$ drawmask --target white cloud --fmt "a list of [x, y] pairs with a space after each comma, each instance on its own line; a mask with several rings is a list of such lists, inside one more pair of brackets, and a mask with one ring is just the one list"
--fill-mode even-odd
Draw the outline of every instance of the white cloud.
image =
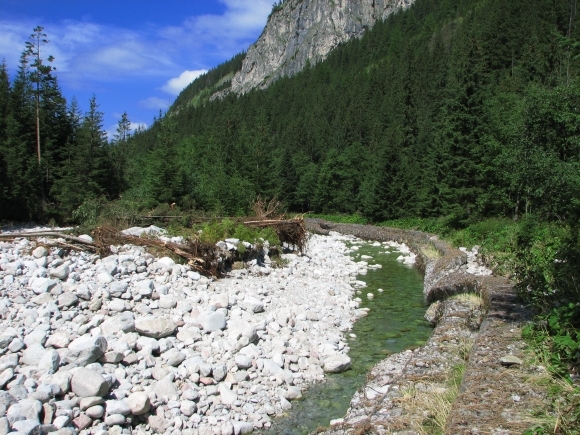
[[255, 42], [256, 33], [263, 29], [267, 18], [272, 9], [273, 0], [218, 0], [227, 6], [223, 15], [208, 14], [186, 19], [180, 26], [171, 26], [161, 30], [161, 35], [170, 40], [186, 42], [192, 47], [223, 56], [231, 56], [247, 48], [249, 44]]
[[169, 100], [165, 98], [153, 97], [148, 98], [140, 101], [139, 104], [142, 107], [150, 109], [159, 110], [163, 110], [169, 108], [170, 104]]
[[174, 95], [178, 95], [182, 90], [197, 78], [206, 73], [207, 73], [207, 70], [196, 70], [192, 71], [186, 70], [178, 77], [170, 79], [166, 84], [160, 88], [165, 92]]
[[[180, 25], [161, 28], [152, 26], [136, 30], [82, 21], [65, 20], [46, 24], [44, 30], [50, 42], [45, 48], [47, 55], [52, 54], [56, 59], [54, 64], [59, 72], [67, 74], [81, 87], [85, 77], [102, 82], [115, 81], [121, 78], [139, 76], [160, 76], [171, 77], [189, 67], [215, 66], [215, 61], [219, 62], [247, 48], [255, 39], [257, 33], [263, 28], [274, 0], [217, 0], [226, 6], [224, 14], [209, 14], [186, 18]], [[15, 70], [25, 43], [37, 23], [30, 19], [14, 20], [0, 19], [0, 61], [5, 58], [11, 70]], [[176, 93], [170, 86], [166, 92]]]
[[26, 25], [22, 23], [12, 23], [0, 21], [0, 60], [6, 60], [7, 64], [10, 69], [15, 69], [19, 62], [20, 55], [25, 47], [25, 43], [33, 27], [26, 27]]
[[148, 124], [143, 122], [131, 122], [130, 124], [131, 132], [133, 133], [140, 128], [142, 129], [146, 129], [148, 128]]
[[[143, 76], [165, 76], [180, 70], [173, 59], [178, 47], [168, 47], [168, 42], [157, 36], [115, 27], [89, 23], [65, 21], [58, 24], [47, 25], [44, 30], [50, 42], [44, 49], [45, 53], [53, 55], [56, 59], [54, 63], [59, 74], [64, 73], [68, 78], [82, 83], [84, 78], [96, 79], [100, 82], [107, 82], [126, 77]], [[15, 69], [20, 55], [33, 27], [31, 22], [12, 23], [0, 20], [0, 56], [5, 57], [11, 69]]]

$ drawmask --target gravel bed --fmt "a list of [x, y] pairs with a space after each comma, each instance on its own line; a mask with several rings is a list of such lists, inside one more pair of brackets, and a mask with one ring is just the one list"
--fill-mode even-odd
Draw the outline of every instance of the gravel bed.
[[[283, 254], [284, 267], [272, 268], [266, 247], [247, 269], [233, 270], [229, 277], [217, 281], [202, 276], [168, 257], [156, 258], [142, 248], [129, 245], [113, 247], [114, 255], [104, 258], [84, 252], [68, 251], [48, 245], [48, 240], [20, 238], [0, 245], [0, 435], [11, 432], [27, 433], [52, 432], [62, 435], [83, 434], [160, 433], [175, 434], [241, 434], [270, 426], [271, 419], [288, 411], [310, 383], [321, 381], [326, 373], [349, 369], [348, 347], [344, 335], [364, 312], [353, 297], [356, 288], [361, 286], [355, 275], [366, 272], [368, 264], [351, 260], [346, 243], [354, 237], [334, 233], [311, 236], [306, 255]], [[404, 253], [402, 260], [409, 257], [409, 248], [397, 244]], [[233, 243], [225, 242], [220, 245], [233, 250]]]

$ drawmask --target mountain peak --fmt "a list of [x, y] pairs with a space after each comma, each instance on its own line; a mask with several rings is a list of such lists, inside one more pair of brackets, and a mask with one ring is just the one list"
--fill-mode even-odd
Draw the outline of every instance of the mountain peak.
[[292, 76], [301, 71], [309, 63], [314, 64], [325, 59], [330, 52], [340, 44], [344, 43], [355, 37], [359, 37], [378, 20], [384, 19], [399, 9], [409, 7], [415, 0], [287, 0], [275, 7], [259, 40], [249, 48], [241, 69], [235, 75], [227, 92], [243, 94], [255, 88], [264, 89], [280, 77]]

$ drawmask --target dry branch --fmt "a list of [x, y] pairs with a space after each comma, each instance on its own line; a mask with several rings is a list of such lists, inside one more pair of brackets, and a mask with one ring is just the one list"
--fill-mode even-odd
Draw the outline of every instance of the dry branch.
[[118, 244], [131, 244], [141, 246], [154, 247], [169, 251], [187, 260], [189, 265], [197, 271], [205, 275], [217, 275], [218, 271], [219, 259], [217, 248], [212, 245], [203, 243], [198, 240], [191, 241], [187, 244], [180, 244], [172, 242], [167, 242], [154, 238], [145, 238], [123, 234], [112, 228], [99, 227], [93, 233], [96, 243], [103, 252], [108, 250], [108, 246]]
[[304, 252], [307, 240], [307, 234], [304, 223], [303, 217], [298, 217], [291, 219], [273, 219], [248, 221], [244, 222], [244, 225], [255, 228], [259, 228], [272, 227], [281, 243], [286, 243], [289, 245], [295, 246], [300, 252]]
[[7, 234], [0, 234], [0, 239], [11, 239], [21, 237], [56, 237], [75, 242], [81, 244], [90, 246], [94, 246], [94, 243], [78, 237], [58, 232], [43, 231], [41, 232], [13, 233]]
[[283, 219], [283, 213], [279, 215], [279, 211], [282, 207], [282, 203], [274, 197], [269, 201], [264, 200], [259, 196], [258, 196], [252, 207], [257, 218], [261, 220], [268, 218], [274, 218]]

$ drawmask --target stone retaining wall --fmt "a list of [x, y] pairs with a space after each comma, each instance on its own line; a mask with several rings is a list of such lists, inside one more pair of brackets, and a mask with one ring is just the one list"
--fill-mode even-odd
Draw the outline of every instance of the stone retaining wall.
[[[508, 355], [524, 359], [525, 344], [521, 341], [521, 328], [530, 318], [530, 312], [519, 300], [511, 282], [505, 278], [490, 276], [477, 276], [465, 273], [466, 254], [431, 235], [421, 232], [352, 224], [339, 224], [309, 218], [306, 223], [310, 231], [324, 234], [333, 231], [369, 240], [405, 242], [416, 254], [424, 273], [424, 295], [427, 303], [442, 301], [438, 322], [427, 344], [418, 349], [387, 357], [370, 372], [368, 383], [356, 393], [345, 418], [335, 421], [328, 434], [380, 433], [417, 433], [416, 428], [429, 423], [433, 417], [428, 410], [412, 408], [407, 402], [419, 389], [431, 395], [444, 394], [449, 386], [444, 383], [451, 369], [458, 364], [458, 358], [462, 357], [467, 365], [458, 397], [454, 403], [445, 427], [445, 433], [521, 433], [533, 423], [530, 410], [540, 406], [546, 396], [537, 385], [525, 384], [523, 380], [539, 368], [517, 364], [509, 366], [502, 364], [499, 359]], [[487, 313], [483, 323], [474, 320], [477, 309], [465, 301], [447, 300], [449, 296], [461, 293], [479, 293], [482, 297]], [[424, 248], [429, 245], [440, 253], [440, 257], [428, 256]], [[474, 342], [468, 355], [464, 355], [466, 339]]]

